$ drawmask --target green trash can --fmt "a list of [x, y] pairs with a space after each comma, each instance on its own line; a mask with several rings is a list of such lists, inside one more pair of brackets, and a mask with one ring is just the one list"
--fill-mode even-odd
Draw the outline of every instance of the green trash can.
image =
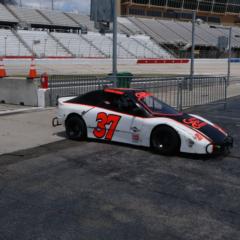
[[121, 72], [117, 73], [117, 87], [120, 88], [130, 88], [132, 79], [133, 78], [133, 74], [132, 74], [129, 72]]

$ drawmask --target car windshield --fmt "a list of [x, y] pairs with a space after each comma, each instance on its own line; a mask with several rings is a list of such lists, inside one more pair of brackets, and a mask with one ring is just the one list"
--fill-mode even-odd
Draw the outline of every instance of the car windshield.
[[175, 115], [180, 113], [177, 110], [170, 106], [165, 103], [164, 103], [155, 97], [150, 95], [149, 95], [142, 98], [140, 99], [140, 103], [141, 102], [148, 108], [153, 112], [163, 114], [168, 114]]

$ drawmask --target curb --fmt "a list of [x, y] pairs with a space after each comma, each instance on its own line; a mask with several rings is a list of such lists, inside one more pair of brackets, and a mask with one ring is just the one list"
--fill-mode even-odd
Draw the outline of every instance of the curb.
[[8, 110], [0, 111], [0, 116], [12, 115], [17, 114], [24, 113], [37, 112], [47, 110], [53, 109], [51, 108], [35, 107], [31, 107], [33, 108], [27, 108], [12, 110]]

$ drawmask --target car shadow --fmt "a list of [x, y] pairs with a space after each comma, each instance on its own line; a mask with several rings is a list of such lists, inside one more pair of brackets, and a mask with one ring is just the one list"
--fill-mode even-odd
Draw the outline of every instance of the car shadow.
[[[183, 153], [178, 153], [178, 154], [167, 156], [170, 157], [178, 157], [184, 159], [194, 160], [203, 161], [221, 161], [227, 156], [226, 154], [220, 155], [208, 155], [200, 154], [202, 155], [197, 154]], [[131, 144], [115, 142], [111, 141], [112, 142], [99, 139], [86, 139], [85, 142], [89, 142], [89, 143], [93, 142], [97, 143], [106, 144], [114, 146], [120, 146], [125, 147], [131, 149], [135, 149], [151, 153], [155, 155], [159, 155], [159, 154], [151, 150], [150, 148], [141, 146], [131, 145]], [[65, 131], [61, 131], [61, 132], [56, 133], [56, 135], [63, 138], [67, 138]], [[165, 155], [161, 155], [161, 156], [166, 157]], [[74, 140], [70, 140], [68, 141], [72, 141]]]
[[66, 132], [64, 131], [59, 132], [55, 133], [55, 135], [62, 138], [66, 138], [67, 140]]
[[220, 155], [210, 155], [200, 154], [184, 153], [179, 153], [178, 156], [182, 158], [187, 159], [202, 161], [220, 161], [224, 160], [225, 156], [226, 158], [227, 156], [226, 154]]

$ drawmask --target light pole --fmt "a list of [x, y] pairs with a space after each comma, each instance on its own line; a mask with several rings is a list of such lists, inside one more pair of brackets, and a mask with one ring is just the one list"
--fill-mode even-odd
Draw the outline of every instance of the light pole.
[[113, 0], [113, 48], [112, 65], [112, 75], [114, 79], [114, 87], [118, 86], [117, 85], [117, 1], [115, 0]]
[[189, 89], [192, 90], [193, 81], [194, 75], [195, 56], [195, 34], [196, 22], [199, 26], [202, 22], [202, 20], [198, 18], [197, 20], [196, 17], [196, 11], [193, 11], [192, 14], [192, 42], [191, 53], [191, 57], [190, 74], [190, 78]]
[[6, 36], [4, 37], [5, 41], [5, 56], [7, 56], [7, 38], [9, 37]]
[[45, 37], [44, 42], [44, 53], [43, 54], [45, 58], [46, 56], [46, 51], [47, 39]]
[[192, 42], [191, 53], [191, 57], [190, 74], [190, 89], [192, 89], [193, 80], [194, 74], [194, 62], [195, 58], [194, 60], [195, 54], [195, 32], [196, 16], [196, 11], [193, 11], [192, 14]]
[[232, 27], [224, 27], [212, 25], [212, 26], [209, 27], [211, 28], [218, 29], [227, 30], [229, 31], [228, 42], [228, 63], [227, 78], [227, 84], [228, 86], [230, 82], [231, 70], [231, 64], [232, 48]]

